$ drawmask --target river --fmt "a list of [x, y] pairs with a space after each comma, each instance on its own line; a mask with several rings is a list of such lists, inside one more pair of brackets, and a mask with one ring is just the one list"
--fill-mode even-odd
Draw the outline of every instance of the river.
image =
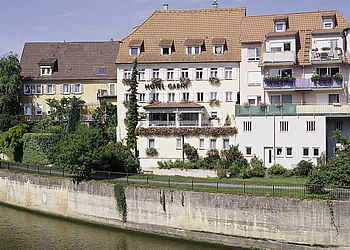
[[[157, 250], [210, 250], [229, 249], [222, 247], [191, 242], [183, 241], [167, 238], [115, 229], [72, 221], [16, 209], [2, 205], [0, 205], [0, 249], [4, 249], [8, 250], [13, 249], [99, 249], [136, 250], [146, 249]], [[243, 248], [233, 248], [237, 250]]]

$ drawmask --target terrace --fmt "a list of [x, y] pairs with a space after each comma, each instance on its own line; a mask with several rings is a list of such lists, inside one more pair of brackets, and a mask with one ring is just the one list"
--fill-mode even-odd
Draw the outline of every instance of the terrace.
[[337, 81], [333, 79], [317, 80], [313, 81], [312, 79], [297, 78], [293, 81], [294, 80], [284, 80], [283, 78], [277, 79], [278, 78], [273, 79], [269, 79], [264, 81], [264, 89], [267, 90], [302, 90], [323, 89], [342, 89], [344, 85], [343, 86], [343, 81]]

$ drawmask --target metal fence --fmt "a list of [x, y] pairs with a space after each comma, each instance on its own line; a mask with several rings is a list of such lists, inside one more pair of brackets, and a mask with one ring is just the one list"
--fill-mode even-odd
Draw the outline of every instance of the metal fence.
[[[345, 187], [326, 185], [319, 185], [287, 183], [259, 182], [245, 181], [226, 179], [193, 178], [177, 176], [159, 176], [145, 173], [141, 174], [104, 171], [92, 171], [92, 179], [98, 180], [110, 183], [121, 183], [124, 185], [136, 185], [154, 187], [161, 187], [173, 189], [190, 190], [197, 191], [255, 195], [276, 196], [283, 196], [299, 198], [314, 198], [325, 199], [350, 200], [350, 187]], [[0, 161], [0, 168], [21, 172], [25, 172], [34, 174], [54, 176], [65, 177], [75, 177], [75, 175], [68, 173], [63, 167], [50, 166], [32, 165]]]

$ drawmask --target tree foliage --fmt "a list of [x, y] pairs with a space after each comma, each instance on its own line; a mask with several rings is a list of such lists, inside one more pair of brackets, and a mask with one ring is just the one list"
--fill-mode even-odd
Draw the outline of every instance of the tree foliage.
[[136, 129], [138, 124], [139, 118], [138, 110], [137, 97], [137, 84], [138, 86], [137, 79], [138, 72], [137, 67], [137, 61], [135, 58], [133, 65], [131, 80], [129, 84], [129, 100], [127, 105], [128, 109], [128, 121], [126, 125], [127, 131], [126, 143], [129, 148], [134, 150], [134, 151], [136, 155], [137, 149], [137, 142]]
[[66, 132], [69, 133], [73, 132], [75, 131], [80, 120], [80, 107], [82, 103], [81, 100], [73, 96], [73, 97], [70, 101], [70, 106], [68, 110], [68, 118]]
[[103, 136], [106, 139], [111, 139], [115, 140], [116, 138], [117, 116], [117, 106], [114, 105], [110, 102], [108, 102], [104, 100], [102, 100], [99, 107], [95, 110], [92, 117], [93, 119], [91, 126], [96, 128]]
[[7, 131], [2, 134], [0, 139], [1, 141], [1, 145], [4, 147], [18, 148], [22, 146], [23, 140], [23, 135], [28, 132], [30, 127], [26, 124], [22, 124], [24, 123], [20, 124], [19, 124], [11, 128]]
[[183, 149], [185, 154], [187, 158], [190, 162], [194, 162], [198, 161], [199, 157], [198, 152], [196, 148], [187, 143], [186, 142], [183, 146]]

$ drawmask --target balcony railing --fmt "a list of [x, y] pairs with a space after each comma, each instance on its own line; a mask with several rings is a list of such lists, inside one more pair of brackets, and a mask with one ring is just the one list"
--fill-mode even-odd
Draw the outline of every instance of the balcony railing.
[[296, 57], [294, 52], [289, 51], [287, 52], [265, 52], [263, 55], [263, 63], [266, 64], [277, 64], [290, 65], [295, 64], [296, 60]]
[[315, 81], [315, 82], [310, 79], [298, 78], [296, 78], [294, 82], [265, 82], [264, 85], [264, 89], [269, 89], [273, 90], [280, 89], [294, 89], [298, 90], [309, 89], [315, 89], [334, 88], [343, 88], [343, 82], [341, 81], [336, 81], [332, 79], [329, 81]]
[[209, 120], [202, 120], [201, 123], [197, 120], [191, 121], [185, 121], [179, 120], [181, 121], [149, 121], [148, 124], [149, 127], [201, 127], [214, 127], [219, 126], [219, 121], [217, 120], [207, 121]]
[[235, 109], [236, 115], [271, 115], [292, 114], [296, 114], [296, 108], [297, 104], [283, 104], [279, 105], [275, 105], [257, 106], [250, 106], [236, 105]]
[[311, 62], [315, 63], [330, 62], [341, 62], [342, 60], [342, 56], [338, 50], [330, 50], [328, 51], [311, 51]]
[[350, 105], [346, 104], [336, 104], [330, 105], [324, 104], [299, 104], [301, 105], [297, 105], [296, 112], [299, 114], [349, 114], [350, 116]]

